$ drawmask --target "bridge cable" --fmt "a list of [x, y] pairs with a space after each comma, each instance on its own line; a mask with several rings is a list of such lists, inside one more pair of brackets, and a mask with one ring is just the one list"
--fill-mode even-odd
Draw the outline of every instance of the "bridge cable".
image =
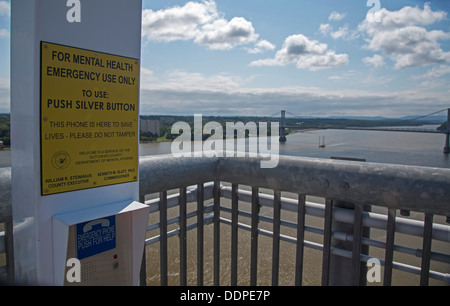
[[[400, 120], [400, 122], [406, 122], [418, 120], [424, 118], [437, 114], [441, 112], [446, 111], [449, 109], [447, 108], [440, 110], [429, 114], [417, 117], [410, 119]], [[293, 114], [293, 113], [286, 111], [285, 111], [286, 113], [294, 117], [301, 118], [301, 116]], [[274, 117], [280, 114], [280, 112], [277, 112], [273, 114], [268, 117]]]
[[434, 115], [447, 110], [449, 108], [444, 108], [446, 109], [443, 109], [439, 111], [434, 112], [423, 116], [418, 116], [420, 117], [409, 119], [399, 121], [401, 122], [406, 122], [413, 121], [424, 118]]
[[293, 113], [286, 111], [286, 113], [294, 117], [300, 118], [301, 116], [293, 114]]

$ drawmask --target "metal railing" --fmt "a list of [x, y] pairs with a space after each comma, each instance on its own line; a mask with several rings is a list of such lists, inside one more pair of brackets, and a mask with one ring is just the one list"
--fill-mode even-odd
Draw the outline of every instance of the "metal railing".
[[[187, 249], [186, 243], [187, 231], [196, 228], [196, 285], [204, 285], [204, 247], [205, 243], [204, 226], [213, 225], [213, 269], [207, 271], [213, 274], [213, 285], [229, 284], [233, 285], [246, 284], [237, 279], [243, 275], [238, 270], [238, 262], [249, 255], [250, 277], [248, 284], [257, 286], [261, 281], [258, 277], [259, 240], [261, 236], [271, 237], [271, 247], [263, 250], [265, 257], [271, 257], [271, 285], [279, 285], [280, 261], [293, 260], [293, 284], [300, 285], [304, 283], [303, 271], [308, 263], [304, 257], [306, 249], [319, 250], [322, 254], [320, 266], [316, 267], [316, 273], [321, 275], [320, 285], [366, 285], [365, 263], [374, 257], [368, 249], [382, 249], [381, 256], [376, 257], [383, 267], [383, 285], [392, 285], [393, 269], [419, 275], [420, 285], [428, 285], [431, 278], [438, 280], [437, 284], [450, 283], [450, 228], [446, 223], [445, 216], [450, 216], [450, 170], [442, 169], [280, 156], [279, 167], [272, 169], [261, 169], [259, 158], [174, 158], [170, 156], [159, 156], [141, 159], [141, 200], [145, 201], [145, 195], [157, 193], [156, 198], [147, 200], [152, 212], [159, 212], [159, 218], [147, 229], [160, 231], [145, 240], [147, 246], [159, 244], [160, 256], [160, 285], [169, 285], [168, 238], [177, 236], [179, 240], [179, 273], [169, 273], [178, 275], [180, 285], [188, 284]], [[295, 244], [295, 257], [286, 259], [281, 256], [281, 241]], [[420, 240], [420, 247], [413, 247], [396, 243], [396, 237], [406, 235]], [[220, 275], [223, 271], [221, 255], [224, 248], [231, 251], [226, 257], [230, 278], [224, 282]], [[413, 255], [421, 261], [415, 265], [394, 260], [394, 251], [397, 259], [397, 254]], [[397, 212], [424, 215], [422, 221], [397, 217]], [[231, 234], [223, 245], [220, 225], [229, 225]], [[384, 233], [385, 240], [374, 238], [368, 233], [367, 228]], [[241, 244], [250, 245], [250, 251], [244, 257], [237, 254]], [[307, 220], [312, 217], [322, 218], [321, 225], [308, 225]], [[312, 233], [320, 235], [322, 243], [304, 239]], [[324, 198], [324, 204], [319, 204], [306, 200], [308, 196]], [[198, 202], [196, 207], [188, 214], [186, 205], [191, 202]], [[250, 239], [240, 238], [243, 229], [250, 232]], [[271, 210], [270, 216], [260, 214], [262, 207]], [[178, 213], [168, 218], [168, 210], [178, 208]], [[439, 271], [430, 268], [430, 262], [438, 264]], [[243, 203], [250, 203], [250, 207], [243, 209]], [[168, 196], [168, 191], [176, 189], [174, 194]], [[280, 217], [287, 212], [289, 220]], [[439, 246], [438, 250], [432, 249], [432, 244]], [[145, 283], [146, 277], [142, 275], [141, 283]], [[195, 222], [188, 224], [188, 220], [194, 218]], [[385, 212], [372, 212], [381, 208]], [[168, 225], [174, 228], [168, 231]]]
[[12, 283], [14, 279], [13, 253], [13, 235], [12, 237], [13, 230], [11, 196], [11, 168], [0, 168], [0, 261], [1, 259], [0, 268], [0, 282]]
[[[242, 284], [257, 285], [269, 282], [273, 285], [295, 284], [300, 285], [310, 284], [308, 271], [312, 270], [317, 284], [328, 285], [366, 285], [366, 263], [375, 257], [382, 266], [383, 277], [380, 284], [388, 285], [395, 284], [395, 274], [407, 272], [419, 285], [450, 284], [450, 226], [445, 223], [450, 215], [450, 170], [444, 169], [280, 156], [278, 167], [266, 170], [260, 167], [261, 158], [223, 157], [189, 157], [175, 158], [171, 154], [140, 158], [140, 200], [150, 205], [150, 219], [140, 284], [155, 284], [154, 277], [162, 285], [205, 285]], [[0, 169], [0, 223], [11, 217], [10, 169]], [[410, 213], [411, 217], [406, 218], [397, 216], [398, 211]], [[313, 252], [313, 263], [308, 252]], [[290, 255], [285, 256], [287, 247]]]

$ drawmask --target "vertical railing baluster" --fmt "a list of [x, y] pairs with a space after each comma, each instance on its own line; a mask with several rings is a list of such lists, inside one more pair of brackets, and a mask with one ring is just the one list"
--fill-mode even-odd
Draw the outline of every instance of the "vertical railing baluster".
[[179, 210], [179, 220], [180, 231], [179, 235], [180, 249], [180, 286], [187, 286], [187, 215], [187, 187], [180, 187]]
[[280, 242], [281, 208], [281, 191], [274, 191], [274, 197], [273, 220], [273, 237], [272, 260], [272, 286], [277, 286], [279, 277], [279, 260]]
[[[144, 244], [143, 255], [141, 265], [140, 276], [139, 281], [139, 285], [142, 286], [146, 286], [146, 247]], [[145, 203], [145, 196], [144, 194], [140, 194], [139, 197], [139, 202], [141, 203]]]
[[214, 185], [213, 193], [214, 201], [214, 231], [214, 286], [220, 286], [220, 182], [215, 180]]
[[356, 286], [360, 285], [360, 271], [361, 263], [360, 259], [361, 249], [361, 240], [363, 227], [362, 224], [362, 218], [363, 206], [355, 203], [354, 216], [353, 234], [352, 255], [352, 286]]
[[203, 286], [204, 259], [204, 184], [198, 184], [197, 187], [197, 286]]
[[160, 216], [160, 262], [161, 286], [168, 286], [168, 263], [167, 240], [167, 191], [162, 191], [164, 192], [160, 192], [160, 200], [159, 204]]
[[322, 286], [328, 286], [329, 282], [329, 278], [331, 251], [331, 247], [332, 225], [332, 217], [333, 203], [331, 199], [326, 199], [325, 206], [324, 227], [323, 250], [322, 274]]
[[394, 253], [395, 231], [396, 208], [390, 208], [388, 211], [388, 220], [386, 238], [385, 262], [384, 267], [384, 277], [383, 286], [391, 286], [392, 278], [393, 259]]
[[252, 187], [252, 205], [251, 212], [252, 216], [251, 221], [251, 261], [250, 266], [251, 264], [250, 275], [250, 286], [257, 286], [257, 269], [258, 247], [258, 236], [259, 214], [259, 187]]
[[421, 267], [420, 286], [428, 286], [429, 280], [429, 275], [431, 255], [432, 235], [433, 218], [433, 214], [429, 213], [425, 213], [423, 239], [422, 258]]
[[304, 229], [305, 229], [306, 199], [305, 195], [298, 195], [298, 201], [297, 224], [297, 234], [296, 253], [295, 286], [302, 286], [303, 272], [304, 247], [305, 232]]
[[232, 221], [231, 228], [231, 286], [237, 286], [237, 279], [238, 257], [238, 193], [237, 195], [238, 184], [232, 184], [232, 210], [231, 223]]

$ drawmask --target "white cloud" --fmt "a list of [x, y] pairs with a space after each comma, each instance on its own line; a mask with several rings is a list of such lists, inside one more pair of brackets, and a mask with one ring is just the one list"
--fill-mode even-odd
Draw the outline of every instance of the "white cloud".
[[[394, 29], [407, 26], [414, 25], [430, 25], [434, 23], [442, 20], [446, 18], [447, 14], [448, 13], [441, 11], [436, 12], [432, 11], [429, 3], [425, 3], [422, 11], [418, 6], [414, 7], [406, 6], [401, 9], [397, 11], [389, 11], [385, 8], [381, 9], [379, 13], [380, 17], [380, 22], [372, 22], [371, 26], [374, 30], [379, 29]], [[369, 20], [366, 18], [365, 23]]]
[[148, 87], [150, 83], [151, 84], [152, 84], [157, 81], [157, 80], [154, 75], [154, 72], [149, 69], [142, 67], [141, 66], [140, 73], [140, 86], [141, 88]]
[[[207, 115], [245, 115], [268, 116], [281, 109], [285, 109], [292, 113], [306, 115], [322, 115], [326, 116], [338, 113], [349, 115], [369, 115], [402, 116], [406, 114], [425, 113], [430, 109], [442, 109], [448, 105], [448, 93], [424, 91], [422, 87], [409, 90], [387, 91], [358, 90], [350, 89], [329, 90], [323, 88], [296, 86], [272, 87], [248, 87], [249, 79], [244, 79], [240, 77], [226, 74], [206, 75], [183, 71], [173, 71], [160, 76], [153, 76], [152, 71], [146, 71], [147, 75], [154, 77], [150, 82], [141, 84], [141, 114], [188, 114], [201, 113]], [[349, 71], [345, 74], [350, 78], [357, 74], [357, 71]]]
[[254, 48], [247, 48], [247, 50], [249, 53], [256, 54], [261, 53], [265, 51], [270, 51], [274, 50], [276, 46], [268, 41], [266, 40], [261, 40], [256, 43]]
[[[357, 32], [352, 30], [349, 30], [349, 26], [347, 25], [342, 26], [337, 29], [339, 30], [334, 30], [334, 28], [331, 24], [327, 23], [328, 24], [321, 24], [319, 28], [319, 31], [325, 36], [330, 36], [334, 39], [344, 39], [348, 40], [357, 38], [359, 36]], [[335, 11], [333, 12], [332, 12], [328, 18], [329, 21], [340, 21], [344, 19], [346, 15], [346, 13], [339, 13]]]
[[208, 76], [197, 73], [188, 72], [181, 70], [170, 71], [159, 77], [155, 77], [153, 71], [145, 68], [141, 68], [141, 89], [148, 90], [176, 91], [195, 92], [226, 92], [235, 91], [242, 85], [246, 83], [246, 80], [236, 76], [232, 76], [225, 74], [208, 75]]
[[8, 78], [0, 78], [0, 89], [9, 89], [10, 87], [10, 79]]
[[302, 34], [298, 34], [287, 37], [285, 41], [282, 49], [277, 52], [274, 58], [264, 59], [255, 61], [250, 64], [252, 66], [282, 66], [293, 63], [300, 69], [307, 69], [313, 71], [328, 68], [340, 66], [348, 64], [348, 54], [337, 54], [333, 51], [328, 49], [327, 45], [314, 40], [311, 40]]
[[411, 80], [416, 81], [420, 81], [419, 85], [425, 90], [444, 89], [448, 90], [448, 80], [443, 77], [450, 74], [450, 65], [440, 65], [430, 69], [425, 73], [421, 75], [414, 75], [410, 77]]
[[143, 10], [142, 17], [142, 32], [145, 37], [150, 40], [168, 41], [183, 40], [187, 40], [195, 38], [201, 30], [201, 26], [211, 22], [218, 18], [218, 12], [214, 1], [205, 1], [201, 3], [193, 2], [186, 3], [183, 7], [177, 6], [163, 10], [155, 11], [149, 9]]
[[425, 73], [425, 74], [415, 78], [419, 79], [436, 78], [437, 78], [441, 77], [445, 75], [450, 74], [450, 66], [448, 65], [441, 65], [438, 67], [434, 67]]
[[348, 82], [351, 80], [356, 80], [354, 79], [358, 78], [358, 71], [356, 70], [348, 70], [348, 71], [341, 73], [338, 75], [330, 75], [328, 78], [328, 79], [333, 81], [337, 81], [341, 82], [342, 81]]
[[331, 33], [333, 30], [332, 26], [329, 24], [321, 24], [319, 28], [319, 30], [323, 35], [327, 35]]
[[[202, 45], [215, 50], [229, 50], [238, 46], [256, 42], [259, 36], [256, 32], [251, 22], [242, 17], [235, 17], [230, 20], [225, 19], [218, 10], [214, 0], [206, 0], [201, 2], [195, 2], [191, 1], [182, 6], [175, 6], [167, 9], [155, 11], [148, 9], [143, 11], [142, 18], [142, 30], [143, 36], [149, 40], [170, 42], [180, 40], [192, 40], [197, 44]], [[247, 48], [254, 53], [261, 52], [264, 48], [256, 46], [255, 49]]]
[[344, 27], [340, 27], [337, 31], [335, 31], [330, 34], [333, 38], [334, 39], [342, 39], [348, 37], [349, 33], [349, 30], [347, 26], [342, 26]]
[[8, 78], [0, 78], [0, 113], [6, 113], [10, 112], [10, 79]]
[[10, 36], [10, 32], [8, 30], [4, 29], [0, 29], [0, 39], [3, 38], [8, 38]]
[[6, 16], [10, 17], [10, 3], [6, 1], [0, 1], [0, 16]]
[[376, 54], [372, 57], [366, 57], [362, 60], [365, 65], [370, 66], [377, 68], [378, 68], [385, 65], [383, 57], [377, 54]]
[[360, 36], [359, 35], [357, 31], [350, 30], [348, 26], [349, 25], [340, 26], [338, 30], [334, 30], [333, 26], [329, 24], [321, 24], [319, 28], [320, 33], [325, 36], [330, 36], [334, 39], [340, 39], [351, 40], [356, 38]]
[[236, 17], [229, 21], [222, 19], [218, 19], [211, 23], [204, 25], [194, 40], [197, 44], [205, 45], [212, 49], [227, 50], [234, 48], [236, 45], [245, 44], [256, 41], [258, 37], [253, 27], [252, 23], [241, 17]]
[[339, 13], [335, 11], [334, 11], [329, 15], [328, 20], [331, 21], [339, 21], [345, 18], [346, 14], [347, 13]]
[[384, 8], [377, 13], [380, 18], [380, 22], [374, 22], [367, 16], [365, 20], [359, 25], [359, 30], [367, 35], [367, 48], [374, 51], [382, 51], [388, 56], [395, 61], [395, 68], [399, 69], [409, 67], [420, 66], [432, 64], [450, 62], [450, 52], [444, 51], [438, 42], [440, 40], [446, 40], [450, 39], [450, 33], [439, 30], [428, 30], [424, 26], [433, 24], [446, 18], [447, 13], [441, 11], [433, 12], [427, 2], [422, 9], [415, 7], [404, 7], [397, 11], [389, 11]]

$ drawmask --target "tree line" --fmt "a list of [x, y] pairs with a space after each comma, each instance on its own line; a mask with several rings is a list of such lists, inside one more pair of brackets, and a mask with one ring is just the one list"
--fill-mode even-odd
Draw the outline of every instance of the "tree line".
[[[418, 126], [429, 123], [434, 124], [437, 122], [419, 121], [413, 121], [405, 122], [405, 120], [395, 119], [379, 119], [375, 120], [355, 119], [323, 118], [286, 118], [286, 125], [292, 127], [297, 127], [294, 129], [334, 128], [357, 127], [403, 126]], [[140, 119], [156, 120], [160, 120], [160, 136], [147, 132], [140, 132], [140, 141], [144, 142], [165, 141], [169, 141], [174, 139], [179, 136], [172, 133], [172, 127], [175, 122], [182, 121], [188, 123], [191, 127], [191, 131], [194, 131], [194, 116], [165, 116], [143, 115]], [[203, 124], [213, 121], [218, 122], [224, 128], [223, 133], [226, 138], [226, 131], [225, 127], [227, 122], [243, 122], [244, 124], [250, 122], [265, 122], [278, 121], [278, 118], [249, 116], [203, 116]], [[10, 114], [0, 114], [0, 141], [3, 141], [3, 147], [10, 147], [11, 143], [10, 134]], [[445, 122], [437, 129], [442, 130], [447, 130], [447, 122]], [[211, 135], [204, 135], [205, 140]]]

